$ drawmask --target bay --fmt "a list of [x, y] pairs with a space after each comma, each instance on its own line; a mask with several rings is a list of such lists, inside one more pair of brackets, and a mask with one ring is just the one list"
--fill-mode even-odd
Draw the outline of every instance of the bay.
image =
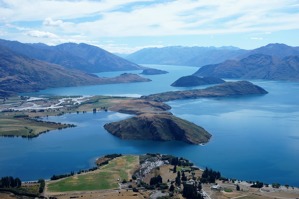
[[[79, 114], [68, 114], [57, 117], [49, 117], [48, 120], [77, 124], [76, 128], [53, 131], [30, 140], [19, 138], [0, 138], [0, 176], [10, 175], [19, 177], [23, 180], [33, 180], [41, 178], [48, 178], [55, 174], [60, 174], [92, 167], [96, 157], [111, 153], [137, 154], [150, 153], [165, 153], [188, 158], [197, 165], [201, 167], [207, 166], [220, 171], [226, 177], [248, 180], [257, 180], [269, 183], [277, 182], [295, 186], [299, 186], [299, 132], [298, 128], [299, 120], [299, 83], [256, 80], [252, 82], [266, 89], [270, 94], [259, 96], [187, 100], [173, 101], [168, 103], [172, 108], [171, 112], [177, 116], [193, 122], [203, 127], [213, 135], [211, 141], [204, 146], [190, 145], [180, 142], [127, 141], [118, 139], [105, 131], [102, 126], [107, 122], [120, 120], [131, 116], [112, 112], [107, 112]], [[28, 94], [33, 96], [42, 95], [109, 95], [138, 96], [173, 90], [183, 90], [187, 88], [174, 88], [169, 85], [179, 77], [192, 74], [198, 68], [179, 66], [153, 66], [170, 72], [164, 75], [147, 76], [154, 81], [143, 83], [120, 84], [50, 89]], [[120, 72], [98, 74], [102, 76], [113, 76], [119, 74]]]

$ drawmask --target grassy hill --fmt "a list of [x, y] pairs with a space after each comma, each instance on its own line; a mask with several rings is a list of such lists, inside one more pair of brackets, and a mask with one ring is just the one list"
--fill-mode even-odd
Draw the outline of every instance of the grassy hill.
[[105, 129], [112, 134], [122, 139], [139, 140], [152, 140], [167, 141], [174, 140], [183, 141], [188, 143], [195, 144], [206, 143], [210, 139], [211, 135], [203, 128], [185, 120], [179, 118], [173, 115], [164, 113], [163, 114], [151, 113], [145, 113], [122, 121], [109, 123], [104, 125]]

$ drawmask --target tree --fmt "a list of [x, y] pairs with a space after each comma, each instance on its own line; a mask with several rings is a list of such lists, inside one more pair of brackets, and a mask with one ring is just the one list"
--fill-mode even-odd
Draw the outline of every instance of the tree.
[[22, 182], [21, 181], [19, 178], [15, 178], [14, 181], [14, 187], [18, 187], [17, 188], [21, 187]]
[[221, 177], [221, 176], [220, 172], [212, 171], [214, 170], [210, 169], [206, 168], [203, 173], [200, 181], [203, 183], [215, 183], [216, 179], [220, 179]]
[[150, 180], [150, 185], [155, 185], [163, 183], [162, 182], [162, 178], [159, 174], [158, 176], [154, 177], [153, 176]]
[[190, 184], [184, 183], [183, 194], [184, 197], [188, 199], [203, 199], [203, 197], [199, 191], [198, 193], [196, 186], [192, 184]]
[[175, 157], [171, 159], [171, 165], [178, 165], [179, 160], [178, 157]]
[[177, 174], [177, 176], [175, 180], [177, 186], [180, 186], [181, 184], [181, 178], [180, 171], [178, 171]]
[[0, 181], [0, 188], [17, 188], [21, 187], [21, 180], [18, 178], [13, 178], [12, 176], [8, 176], [6, 177], [2, 177]]
[[199, 181], [197, 187], [200, 192], [202, 189], [202, 185]]
[[175, 164], [173, 170], [173, 173], [176, 173], [177, 172], [177, 168]]
[[39, 193], [42, 193], [44, 191], [45, 185], [45, 180], [44, 179], [40, 179], [39, 181], [38, 179], [38, 183], [40, 183], [39, 189]]
[[281, 185], [278, 183], [273, 183], [272, 186], [274, 188], [279, 188]]
[[262, 188], [264, 184], [263, 183], [263, 182], [256, 181], [252, 186], [251, 184], [251, 187], [256, 188]]
[[173, 184], [172, 183], [169, 189], [170, 192], [173, 192], [175, 188]]
[[187, 181], [187, 177], [186, 177], [184, 172], [182, 172], [182, 175], [181, 180], [183, 181]]

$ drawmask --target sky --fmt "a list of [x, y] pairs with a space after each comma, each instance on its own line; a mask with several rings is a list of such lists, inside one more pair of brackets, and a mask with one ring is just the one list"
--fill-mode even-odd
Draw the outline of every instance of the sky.
[[50, 45], [56, 45], [68, 42], [85, 43], [97, 46], [114, 53], [131, 53], [143, 48], [173, 46], [234, 46], [245, 49], [252, 49], [272, 43], [284, 43], [291, 46], [299, 46], [299, 0], [0, 0], [0, 39], [15, 40], [26, 43], [44, 43]]

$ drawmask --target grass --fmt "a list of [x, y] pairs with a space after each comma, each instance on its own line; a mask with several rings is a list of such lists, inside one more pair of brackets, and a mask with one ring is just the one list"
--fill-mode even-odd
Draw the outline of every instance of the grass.
[[75, 176], [64, 179], [52, 184], [49, 184], [48, 189], [49, 191], [56, 192], [78, 191], [91, 190], [95, 190], [110, 189], [117, 188], [118, 185], [116, 180], [112, 181], [110, 180], [111, 178], [110, 173], [106, 172], [100, 172], [98, 173], [81, 175], [79, 176]]
[[85, 191], [98, 190], [113, 189], [118, 188], [118, 183], [125, 179], [125, 180], [129, 180], [129, 178], [133, 171], [139, 163], [139, 159], [138, 156], [122, 156], [112, 160], [106, 165], [95, 171], [78, 175], [77, 175], [60, 180], [54, 182], [50, 182], [47, 186], [48, 192], [57, 192], [80, 191]]
[[[23, 184], [21, 187], [17, 188], [0, 188], [0, 195], [2, 191], [3, 192], [10, 192], [15, 194], [18, 195], [28, 196], [28, 198], [34, 198], [38, 196], [39, 194], [39, 188], [40, 184], [38, 183], [34, 183], [32, 184]], [[1, 194], [0, 197], [1, 199]], [[10, 196], [9, 198], [11, 198]]]
[[39, 122], [34, 120], [23, 118], [15, 118], [12, 116], [7, 116], [1, 115], [0, 118], [0, 136], [16, 136], [31, 137], [35, 137], [41, 133], [52, 130], [66, 127], [66, 125], [62, 124], [49, 123], [45, 122]]
[[233, 190], [229, 188], [224, 188], [224, 192], [229, 192], [227, 193], [233, 192]]

